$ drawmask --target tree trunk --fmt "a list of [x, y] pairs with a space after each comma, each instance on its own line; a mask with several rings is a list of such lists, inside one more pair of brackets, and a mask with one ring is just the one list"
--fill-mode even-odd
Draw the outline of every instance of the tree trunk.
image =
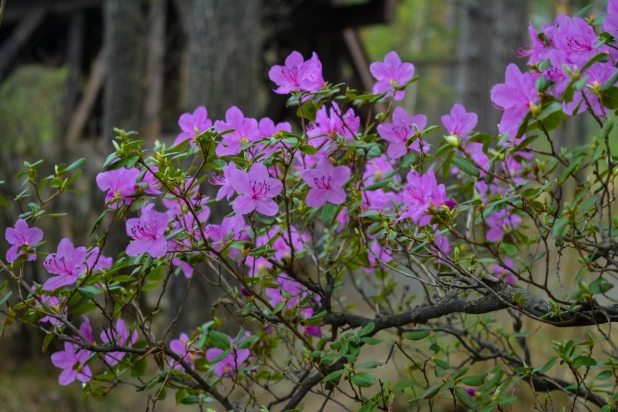
[[260, 36], [260, 14], [261, 6], [259, 0], [194, 0], [190, 17], [189, 56], [189, 73], [187, 85], [187, 103], [190, 110], [204, 104], [207, 108], [210, 118], [223, 118], [227, 109], [234, 105], [238, 106], [246, 116], [257, 116], [259, 95], [255, 91], [260, 82], [258, 77]]
[[106, 148], [111, 146], [110, 140], [114, 137], [113, 128], [121, 128], [127, 130], [140, 130], [143, 107], [143, 92], [144, 60], [146, 19], [142, 9], [142, 2], [137, 0], [106, 0], [104, 4], [104, 41], [106, 53], [104, 58], [107, 69], [104, 100], [104, 121], [103, 134]]
[[[223, 119], [228, 108], [238, 106], [246, 117], [254, 117], [258, 115], [262, 98], [258, 88], [261, 84], [258, 72], [260, 60], [261, 31], [260, 22], [261, 2], [257, 0], [193, 0], [191, 6], [188, 48], [187, 110], [193, 111], [198, 106], [206, 106], [211, 120]], [[180, 332], [189, 330], [209, 318], [212, 305], [220, 295], [220, 291], [216, 290], [196, 273], [191, 289], [183, 306], [183, 312], [172, 330], [172, 335], [177, 336]], [[187, 284], [186, 278], [182, 274], [173, 278], [171, 284], [169, 318], [173, 319], [184, 300]], [[211, 205], [210, 222], [220, 224], [223, 217], [231, 211], [222, 201]], [[206, 184], [203, 192], [211, 197], [215, 196], [218, 188]], [[216, 275], [202, 267], [207, 276], [216, 281]], [[220, 311], [218, 316], [224, 315]]]
[[478, 130], [496, 134], [501, 113], [492, 106], [490, 99], [490, 92], [493, 85], [504, 81], [505, 69], [509, 63], [516, 63], [521, 66], [525, 65], [525, 60], [516, 58], [515, 51], [524, 40], [527, 26], [528, 5], [526, 0], [461, 0], [459, 10], [459, 38], [458, 71], [456, 85], [457, 101], [465, 106], [468, 111], [476, 112], [479, 117]]

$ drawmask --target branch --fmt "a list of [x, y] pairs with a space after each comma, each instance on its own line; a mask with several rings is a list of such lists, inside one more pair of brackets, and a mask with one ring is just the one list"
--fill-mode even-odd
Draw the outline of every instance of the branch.
[[[324, 319], [325, 324], [336, 326], [362, 327], [371, 322], [375, 323], [377, 331], [390, 328], [403, 326], [412, 323], [423, 323], [455, 313], [482, 314], [494, 312], [511, 307], [533, 318], [543, 318], [542, 321], [556, 327], [575, 327], [595, 325], [618, 321], [618, 305], [594, 307], [590, 305], [570, 311], [566, 310], [559, 315], [547, 316], [553, 311], [549, 303], [535, 295], [522, 289], [515, 288], [503, 282], [486, 285], [494, 292], [479, 299], [470, 301], [459, 298], [454, 295], [448, 295], [436, 304], [421, 306], [406, 312], [372, 319], [348, 313], [337, 312], [327, 314]], [[518, 294], [518, 300], [514, 297]]]

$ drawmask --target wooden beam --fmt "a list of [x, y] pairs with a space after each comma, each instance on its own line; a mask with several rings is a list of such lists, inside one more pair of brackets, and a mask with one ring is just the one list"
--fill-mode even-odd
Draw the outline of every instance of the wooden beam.
[[[11, 6], [7, 6], [4, 16], [4, 20], [5, 24], [14, 24], [30, 14], [37, 8], [45, 7], [50, 13], [57, 14], [61, 14], [72, 13], [76, 11], [91, 8], [98, 8], [102, 6], [104, 0], [38, 0], [34, 1], [22, 0], [11, 0]], [[6, 3], [10, 0], [0, 0]]]
[[284, 26], [278, 28], [278, 32], [295, 32], [304, 31], [326, 33], [339, 32], [346, 28], [354, 28], [371, 25], [391, 23], [394, 18], [394, 13], [396, 4], [396, 0], [370, 0], [364, 3], [341, 6], [333, 6], [329, 3], [315, 2], [315, 0], [305, 0], [297, 7], [290, 17], [288, 21], [284, 22]]
[[148, 21], [149, 29], [147, 44], [146, 81], [146, 93], [144, 105], [144, 127], [143, 134], [147, 140], [154, 140], [158, 138], [162, 128], [161, 112], [163, 101], [165, 49], [166, 49], [166, 34], [167, 4], [167, 0], [150, 0]]
[[103, 58], [105, 51], [101, 50], [97, 56], [93, 66], [91, 75], [88, 82], [83, 98], [79, 103], [70, 121], [66, 136], [66, 143], [71, 144], [76, 143], [81, 135], [86, 124], [89, 118], [95, 103], [104, 83], [106, 71], [106, 66]]
[[31, 11], [31, 13], [23, 18], [18, 25], [11, 33], [10, 37], [0, 46], [0, 79], [1, 81], [8, 72], [13, 60], [23, 46], [28, 40], [43, 20], [46, 13], [46, 9], [42, 7]]

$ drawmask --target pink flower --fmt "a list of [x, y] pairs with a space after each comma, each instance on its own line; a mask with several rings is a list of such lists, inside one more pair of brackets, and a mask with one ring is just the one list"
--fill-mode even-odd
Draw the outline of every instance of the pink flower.
[[[387, 151], [388, 156], [394, 159], [400, 158], [408, 153], [408, 149], [406, 146], [408, 139], [415, 135], [416, 131], [414, 125], [421, 131], [426, 128], [427, 120], [426, 116], [421, 114], [410, 117], [405, 109], [398, 107], [393, 112], [392, 119], [393, 123], [384, 123], [378, 126], [377, 130], [382, 138], [390, 142]], [[427, 152], [429, 149], [429, 144], [424, 141], [422, 149], [418, 139], [411, 144], [409, 148], [417, 152]]]
[[229, 201], [234, 194], [234, 190], [231, 183], [232, 175], [237, 169], [233, 161], [228, 164], [228, 165], [223, 167], [223, 175], [219, 175], [213, 174], [212, 179], [213, 177], [212, 184], [221, 186], [217, 194], [216, 199], [218, 201], [222, 200], [225, 196]]
[[92, 270], [92, 272], [96, 272], [102, 269], [110, 269], [113, 263], [113, 258], [103, 256], [100, 252], [99, 247], [94, 247], [88, 254], [86, 261], [86, 265], [88, 269]]
[[617, 34], [618, 30], [618, 0], [608, 0], [607, 9], [607, 14], [603, 22], [603, 31], [610, 33], [615, 38]]
[[512, 285], [516, 285], [516, 280], [511, 270], [513, 266], [511, 259], [507, 258], [504, 260], [505, 266], [495, 265], [492, 270], [493, 273], [500, 278], [505, 282]]
[[522, 220], [520, 216], [514, 213], [512, 209], [507, 208], [494, 213], [486, 219], [486, 222], [489, 227], [487, 234], [487, 240], [491, 242], [497, 242], [503, 239], [505, 231], [514, 229], [518, 227]]
[[424, 226], [430, 223], [431, 217], [427, 212], [430, 208], [436, 209], [445, 204], [449, 201], [446, 196], [446, 190], [443, 184], [438, 185], [436, 179], [434, 172], [430, 169], [423, 175], [419, 175], [416, 170], [411, 170], [407, 176], [407, 182], [402, 193], [402, 199], [404, 204], [408, 210], [398, 220], [410, 217], [413, 222], [420, 226]]
[[[229, 338], [230, 342], [230, 354], [214, 365], [214, 373], [221, 377], [227, 377], [234, 378], [238, 369], [249, 357], [251, 353], [249, 349], [238, 349], [236, 341]], [[218, 348], [209, 348], [206, 353], [206, 357], [209, 362], [211, 362], [221, 355], [225, 351]], [[249, 336], [248, 332], [245, 336]]]
[[[321, 327], [317, 325], [315, 326], [304, 326], [305, 332], [307, 335], [320, 338], [322, 337], [322, 334]], [[312, 317], [314, 313], [314, 312], [313, 308], [304, 308], [299, 310], [304, 319], [308, 319]]]
[[509, 134], [513, 137], [517, 132], [518, 127], [531, 108], [535, 107], [540, 103], [541, 97], [535, 85], [536, 81], [540, 75], [539, 73], [522, 73], [515, 64], [510, 64], [506, 70], [506, 79], [505, 83], [495, 85], [491, 91], [491, 98], [492, 102], [504, 110], [499, 127], [499, 132], [503, 134]]
[[[63, 301], [59, 298], [55, 296], [38, 295], [38, 297], [42, 303], [41, 304], [37, 298], [35, 301], [35, 308], [39, 309], [46, 312], [48, 310], [43, 308], [43, 304], [50, 308], [51, 311], [64, 317], [66, 317], [67, 313], [67, 309], [66, 306], [60, 314], [59, 312]], [[39, 319], [39, 323], [48, 322], [52, 325], [60, 324], [61, 322], [51, 315], [47, 315]], [[34, 285], [32, 287], [33, 294], [36, 290], [38, 286]]]
[[265, 293], [270, 299], [271, 305], [275, 306], [284, 300], [285, 298], [281, 291], [285, 291], [289, 296], [286, 306], [289, 308], [297, 307], [307, 295], [306, 289], [299, 283], [290, 279], [284, 275], [280, 275], [277, 280], [281, 288], [267, 288]]
[[594, 46], [598, 43], [598, 37], [592, 27], [587, 23], [585, 19], [579, 17], [569, 18], [565, 16], [561, 19], [552, 39], [552, 44], [556, 49], [561, 51], [566, 54], [571, 62], [577, 64], [581, 67], [589, 60], [598, 53], [608, 51], [608, 47], [604, 45], [598, 48]]
[[285, 131], [291, 133], [292, 129], [290, 123], [286, 122], [282, 122], [275, 124], [272, 119], [265, 117], [260, 120], [258, 124], [259, 130], [259, 138], [269, 138], [281, 131]]
[[415, 69], [413, 64], [409, 63], [402, 63], [399, 56], [396, 52], [392, 51], [385, 56], [384, 62], [375, 62], [370, 65], [370, 70], [373, 76], [378, 80], [373, 87], [373, 93], [376, 94], [387, 92], [386, 97], [392, 97], [398, 101], [405, 97], [405, 90], [394, 90], [398, 86], [405, 86], [414, 76]]
[[315, 121], [308, 129], [308, 136], [313, 138], [308, 142], [315, 147], [322, 147], [326, 153], [333, 151], [329, 146], [330, 141], [335, 140], [338, 135], [347, 137], [349, 141], [353, 141], [360, 126], [360, 117], [357, 116], [352, 108], [348, 109], [343, 117], [341, 114], [341, 110], [336, 103], [332, 103], [332, 107], [328, 112], [326, 106], [322, 106], [317, 112]]
[[[389, 161], [387, 156], [383, 154], [379, 157], [368, 159], [366, 165], [365, 171], [363, 175], [363, 180], [365, 181], [365, 185], [370, 185], [377, 182], [381, 180], [388, 174], [394, 171], [393, 164]], [[397, 175], [393, 175], [393, 180], [400, 182], [401, 178]]]
[[[185, 113], [181, 115], [178, 121], [178, 125], [182, 131], [177, 137], [173, 145], [177, 145], [186, 140], [193, 139], [199, 134], [200, 134], [212, 127], [212, 121], [208, 117], [207, 109], [203, 106], [199, 106], [193, 113]], [[193, 140], [190, 144], [194, 144]]]
[[[181, 357], [183, 361], [185, 361], [192, 370], [195, 367], [194, 362], [198, 356], [193, 349], [191, 341], [186, 333], [180, 333], [179, 339], [175, 339], [170, 342], [169, 347], [172, 351]], [[168, 361], [170, 366], [174, 365], [174, 369], [184, 370], [183, 366], [179, 364], [176, 360], [172, 359]]]
[[[246, 239], [247, 235], [244, 231], [246, 225], [242, 215], [235, 215], [232, 217], [224, 218], [221, 224], [222, 225], [210, 224], [205, 228], [205, 236], [212, 240], [211, 246], [217, 251], [221, 251], [226, 243], [229, 241]], [[230, 249], [229, 256], [233, 260], [240, 252], [236, 249]]]
[[64, 351], [54, 353], [51, 357], [52, 363], [57, 367], [63, 370], [60, 375], [58, 381], [60, 385], [65, 386], [77, 380], [85, 383], [91, 381], [92, 373], [89, 367], [86, 363], [89, 359], [91, 355], [90, 351], [84, 349], [80, 349], [77, 345], [65, 342], [64, 347]]
[[75, 248], [69, 238], [64, 238], [59, 244], [57, 253], [50, 254], [44, 261], [44, 266], [49, 273], [58, 275], [47, 280], [43, 286], [43, 290], [49, 291], [58, 289], [63, 286], [72, 284], [76, 282], [80, 274], [86, 270], [85, 261], [87, 251], [85, 247]]
[[302, 55], [298, 52], [294, 51], [285, 59], [285, 66], [274, 65], [269, 72], [269, 78], [279, 87], [273, 91], [278, 94], [287, 94], [293, 91], [303, 91], [314, 92], [320, 89], [324, 83], [322, 76], [322, 67], [316, 53], [314, 52], [311, 59], [305, 61]]
[[328, 158], [322, 158], [314, 169], [310, 169], [303, 172], [301, 176], [305, 182], [309, 185], [310, 189], [306, 197], [306, 204], [311, 207], [317, 208], [323, 205], [327, 202], [337, 205], [344, 203], [346, 199], [346, 195], [345, 190], [341, 187], [350, 179], [351, 171], [347, 166], [343, 166], [333, 167]]
[[226, 121], [217, 120], [215, 123], [215, 128], [218, 133], [233, 129], [233, 131], [224, 135], [221, 142], [216, 149], [216, 154], [219, 156], [231, 155], [232, 156], [236, 155], [240, 152], [242, 145], [258, 139], [259, 135], [258, 124], [256, 120], [251, 118], [245, 118], [241, 110], [234, 106], [226, 111]]
[[32, 261], [36, 260], [36, 252], [32, 247], [40, 242], [43, 238], [43, 232], [40, 228], [34, 227], [30, 228], [24, 219], [18, 219], [14, 228], [8, 227], [5, 231], [5, 237], [8, 243], [12, 245], [8, 250], [6, 254], [6, 260], [10, 263], [16, 260], [22, 255], [27, 254], [27, 260]]
[[123, 167], [118, 169], [112, 170], [105, 172], [99, 173], [96, 178], [97, 185], [100, 190], [107, 192], [105, 199], [106, 203], [110, 209], [115, 209], [125, 204], [129, 205], [133, 203], [135, 194], [137, 193], [136, 182], [137, 177], [141, 174], [140, 170], [136, 168], [127, 169]]
[[176, 267], [180, 267], [181, 271], [182, 271], [186, 278], [190, 278], [192, 276], [193, 272], [193, 268], [190, 264], [179, 258], [176, 258], [172, 259], [172, 264]]
[[[611, 64], [606, 64], [598, 63], [591, 66], [585, 73], [588, 78], [586, 82], [586, 86], [581, 90], [574, 93], [572, 101], [568, 103], [564, 101], [563, 106], [564, 113], [568, 115], [573, 115], [585, 112], [589, 107], [598, 116], [602, 118], [606, 117], [605, 111], [599, 98], [598, 91], [603, 84], [611, 79], [618, 69]], [[574, 111], [578, 108], [577, 112]]]
[[441, 117], [442, 122], [449, 135], [453, 135], [461, 137], [467, 136], [474, 128], [477, 124], [478, 120], [477, 114], [473, 113], [467, 113], [464, 107], [459, 104], [455, 104], [449, 115], [445, 115]]
[[248, 173], [241, 170], [233, 172], [231, 181], [233, 188], [240, 194], [234, 201], [233, 208], [236, 213], [244, 215], [250, 213], [254, 210], [267, 216], [274, 216], [278, 211], [278, 204], [272, 199], [280, 194], [283, 188], [281, 181], [270, 177], [267, 167], [260, 163], [255, 163], [251, 168]]
[[154, 204], [150, 204], [142, 208], [142, 214], [141, 218], [132, 218], [127, 221], [126, 226], [126, 233], [133, 239], [126, 250], [127, 256], [136, 256], [143, 253], [146, 253], [155, 259], [164, 256], [167, 251], [167, 243], [164, 233], [168, 225], [168, 218], [167, 214], [158, 212], [154, 210]]
[[[530, 44], [525, 44], [520, 47], [519, 48], [517, 53], [518, 57], [525, 57], [529, 56], [529, 64], [537, 64], [541, 60], [543, 52], [545, 51], [546, 47], [545, 43], [540, 39], [537, 31], [531, 23], [529, 23], [528, 30], [532, 43]], [[545, 26], [546, 29], [548, 26]]]
[[[129, 336], [130, 332], [126, 327], [124, 321], [118, 318], [115, 328], [104, 328], [100, 336], [102, 342], [111, 345], [132, 347], [137, 340], [138, 334], [136, 330]], [[110, 352], [105, 355], [105, 360], [109, 365], [113, 366], [119, 363], [123, 359], [127, 352], [116, 351], [118, 352]]]

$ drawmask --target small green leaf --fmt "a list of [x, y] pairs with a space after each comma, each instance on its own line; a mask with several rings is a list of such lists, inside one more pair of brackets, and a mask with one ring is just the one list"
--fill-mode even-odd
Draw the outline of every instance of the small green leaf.
[[326, 382], [335, 380], [341, 376], [343, 374], [344, 370], [342, 369], [333, 372], [329, 374], [322, 379], [322, 382]]
[[208, 335], [211, 340], [212, 344], [217, 348], [225, 350], [228, 350], [230, 347], [230, 341], [228, 335], [222, 333], [217, 331], [211, 330]]
[[375, 329], [375, 323], [373, 322], [371, 322], [360, 329], [358, 333], [358, 337], [362, 337], [369, 334], [370, 333]]
[[513, 245], [504, 243], [502, 244], [501, 244], [499, 248], [501, 252], [508, 256], [515, 256], [517, 253], [517, 248]]
[[459, 387], [455, 387], [455, 396], [465, 407], [469, 408], [473, 408], [474, 406], [474, 401], [473, 399], [467, 391], [463, 388], [458, 386]]
[[331, 221], [331, 220], [335, 215], [336, 212], [339, 207], [338, 205], [335, 205], [329, 202], [326, 202], [322, 207], [322, 212], [321, 216], [322, 220], [326, 223]]
[[480, 177], [480, 173], [478, 169], [471, 161], [465, 158], [458, 156], [454, 156], [452, 160], [452, 164], [460, 170], [465, 173], [471, 176], [476, 177]]
[[359, 372], [352, 376], [351, 381], [354, 384], [360, 387], [366, 388], [371, 386], [375, 384], [376, 380], [373, 376], [368, 373], [364, 372]]
[[461, 382], [466, 385], [471, 386], [481, 386], [484, 382], [485, 378], [488, 374], [478, 374], [480, 375], [475, 375], [467, 376], [461, 379]]
[[579, 356], [573, 360], [572, 367], [575, 369], [579, 368], [580, 366], [584, 366], [589, 367], [597, 365], [597, 361], [592, 358], [588, 356]]
[[412, 340], [415, 341], [424, 339], [429, 336], [432, 332], [432, 330], [428, 329], [426, 330], [420, 330], [408, 332], [404, 333], [404, 338], [408, 340]]

